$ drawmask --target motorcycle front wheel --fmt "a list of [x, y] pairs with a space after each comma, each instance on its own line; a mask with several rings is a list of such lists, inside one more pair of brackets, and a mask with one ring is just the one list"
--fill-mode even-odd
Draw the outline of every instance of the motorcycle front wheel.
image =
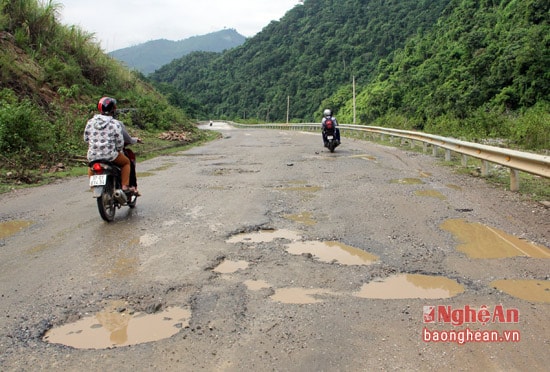
[[116, 209], [114, 195], [114, 188], [112, 182], [108, 182], [105, 186], [103, 192], [100, 197], [97, 198], [97, 202], [99, 213], [103, 220], [110, 222], [114, 220]]

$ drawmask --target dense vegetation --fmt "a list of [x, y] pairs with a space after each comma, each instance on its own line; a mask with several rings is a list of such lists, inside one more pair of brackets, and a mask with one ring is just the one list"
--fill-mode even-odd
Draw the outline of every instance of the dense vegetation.
[[151, 76], [153, 80], [176, 87], [172, 100], [186, 104], [192, 98], [212, 116], [234, 119], [253, 119], [265, 121], [286, 121], [287, 98], [290, 98], [290, 116], [293, 121], [317, 121], [323, 107], [331, 107], [340, 117], [340, 122], [353, 122], [352, 78], [357, 80], [356, 118], [358, 123], [416, 129], [470, 139], [492, 137], [508, 138], [525, 148], [549, 149], [550, 139], [550, 2], [542, 0], [306, 0], [286, 14], [280, 21], [273, 22], [242, 46], [223, 53], [194, 53], [163, 67]]
[[129, 67], [137, 70], [146, 75], [153, 72], [162, 66], [167, 64], [173, 60], [179, 58], [195, 51], [220, 52], [242, 45], [245, 42], [246, 38], [233, 29], [225, 29], [223, 30], [199, 36], [194, 36], [183, 40], [173, 41], [164, 39], [158, 40], [154, 40], [141, 44], [113, 51], [109, 53], [109, 55], [123, 62]]
[[145, 82], [142, 75], [131, 72], [105, 54], [94, 40], [93, 35], [78, 28], [62, 25], [58, 20], [59, 5], [52, 1], [42, 2], [35, 0], [0, 1], [0, 168], [13, 172], [2, 172], [2, 178], [7, 174], [18, 174], [24, 170], [68, 161], [77, 156], [85, 155], [86, 149], [82, 136], [85, 123], [97, 110], [97, 102], [102, 95], [117, 97], [120, 108], [132, 108], [122, 118], [130, 129], [157, 131], [170, 128], [194, 130], [183, 112], [170, 105], [164, 97], [149, 84]]
[[[361, 122], [377, 123], [408, 128], [416, 128], [445, 135], [464, 136], [468, 138], [493, 137], [510, 138], [527, 148], [550, 149], [550, 2], [541, 0], [513, 0], [491, 1], [454, 0], [431, 31], [416, 35], [407, 41], [405, 48], [398, 50], [387, 59], [380, 62], [377, 79], [364, 88], [357, 98], [357, 114]], [[341, 111], [343, 120], [351, 120], [351, 105], [349, 101]]]
[[314, 0], [294, 7], [279, 21], [274, 21], [242, 46], [222, 54], [196, 53], [175, 61], [161, 69], [151, 76], [153, 80], [172, 83], [180, 90], [188, 93], [207, 106], [211, 115], [233, 118], [254, 118], [279, 121], [286, 120], [287, 96], [291, 98], [291, 117], [303, 120], [314, 120], [321, 101], [329, 97], [345, 84], [351, 85], [351, 76], [372, 76], [380, 59], [387, 57], [392, 51], [404, 45], [409, 35], [414, 34], [418, 28], [430, 27], [436, 20], [449, 0], [416, 1], [378, 0]]

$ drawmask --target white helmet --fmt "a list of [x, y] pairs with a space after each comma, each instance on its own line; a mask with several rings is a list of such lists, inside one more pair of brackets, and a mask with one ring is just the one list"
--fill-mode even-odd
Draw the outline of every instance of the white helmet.
[[332, 111], [329, 109], [325, 109], [323, 113], [324, 116], [332, 116]]

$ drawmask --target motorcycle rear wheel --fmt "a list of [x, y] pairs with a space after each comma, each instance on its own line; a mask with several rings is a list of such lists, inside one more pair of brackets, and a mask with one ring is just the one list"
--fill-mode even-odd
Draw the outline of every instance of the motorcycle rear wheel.
[[105, 187], [101, 196], [97, 198], [97, 202], [99, 213], [102, 219], [108, 222], [112, 222], [114, 220], [116, 209], [114, 194], [114, 189], [111, 183], [108, 183]]

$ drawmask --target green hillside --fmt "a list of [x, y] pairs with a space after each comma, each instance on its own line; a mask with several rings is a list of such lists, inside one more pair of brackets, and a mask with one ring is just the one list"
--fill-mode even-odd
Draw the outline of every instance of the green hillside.
[[245, 42], [246, 38], [233, 29], [225, 29], [220, 31], [198, 36], [194, 36], [183, 40], [173, 41], [164, 39], [154, 40], [141, 44], [113, 51], [109, 53], [109, 55], [123, 62], [129, 67], [137, 70], [146, 75], [151, 73], [175, 59], [180, 58], [194, 51], [221, 52], [241, 45]]
[[433, 26], [449, 0], [416, 1], [358, 0], [310, 0], [294, 7], [279, 21], [274, 21], [240, 47], [216, 56], [210, 54], [198, 53], [173, 62], [154, 73], [152, 79], [159, 82], [169, 82], [207, 106], [211, 115], [233, 118], [250, 117], [266, 120], [282, 121], [286, 119], [287, 97], [291, 98], [291, 115], [294, 119], [311, 121], [316, 117], [321, 101], [331, 96], [344, 84], [351, 84], [352, 75], [360, 76], [364, 84], [371, 79], [380, 59], [385, 58], [393, 51], [403, 46], [410, 35], [414, 35], [417, 30]]
[[75, 158], [86, 154], [86, 149], [82, 136], [86, 121], [96, 112], [99, 98], [106, 95], [118, 98], [120, 108], [132, 108], [121, 116], [131, 131], [153, 132], [168, 129], [195, 131], [183, 111], [174, 107], [139, 74], [131, 72], [102, 51], [91, 34], [76, 27], [62, 25], [58, 20], [60, 5], [52, 1], [44, 3], [36, 0], [0, 1], [0, 181], [28, 182], [25, 175], [29, 169], [48, 169], [52, 164], [63, 163], [68, 164]]
[[279, 21], [274, 21], [240, 47], [223, 53], [195, 53], [166, 65], [150, 76], [155, 81], [163, 84], [163, 90], [170, 93], [174, 103], [187, 101], [191, 97], [212, 116], [241, 120], [285, 121], [288, 97], [290, 101], [290, 116], [292, 121], [318, 121], [322, 107], [332, 107], [343, 122], [351, 123], [353, 119], [352, 81], [355, 76], [357, 83], [356, 119], [358, 123], [411, 128], [471, 139], [491, 136], [509, 138], [522, 147], [548, 149], [550, 141], [549, 105], [550, 97], [550, 47], [549, 2], [545, 0], [430, 0], [366, 0], [307, 0], [291, 10]]
[[[380, 63], [376, 80], [364, 87], [357, 98], [357, 116], [361, 122], [421, 129], [432, 133], [470, 138], [497, 137], [513, 139], [518, 145], [528, 148], [550, 149], [550, 4], [547, 0], [518, 0], [488, 1], [455, 0], [448, 7], [433, 29], [410, 38], [405, 46]], [[343, 120], [348, 121], [352, 119], [352, 104], [348, 100], [340, 111]]]

